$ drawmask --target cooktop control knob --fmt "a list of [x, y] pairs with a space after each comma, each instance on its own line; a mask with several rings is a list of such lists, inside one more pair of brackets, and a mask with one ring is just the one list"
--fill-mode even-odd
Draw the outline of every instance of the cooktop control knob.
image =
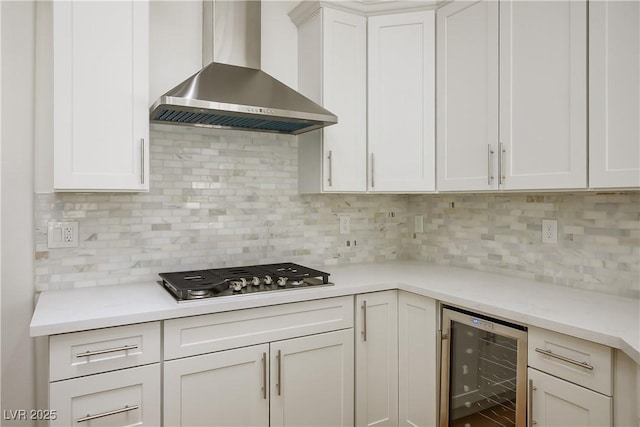
[[270, 275], [265, 275], [264, 280], [264, 284], [266, 285], [270, 285], [274, 282], [273, 281]]
[[259, 286], [260, 284], [260, 280], [259, 278], [254, 276], [251, 281], [251, 285], [255, 286]]
[[279, 277], [278, 282], [277, 280], [277, 285], [283, 287], [287, 284], [287, 277]]

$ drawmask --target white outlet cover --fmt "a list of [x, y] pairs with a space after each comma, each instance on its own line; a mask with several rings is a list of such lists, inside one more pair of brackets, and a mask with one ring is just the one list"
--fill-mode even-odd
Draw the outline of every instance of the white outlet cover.
[[424, 219], [423, 215], [418, 215], [414, 216], [414, 232], [419, 233], [425, 232], [424, 231]]
[[553, 220], [543, 219], [542, 222], [542, 242], [550, 244], [557, 244], [557, 231], [558, 229], [557, 224], [557, 220]]
[[72, 221], [60, 222], [58, 221], [50, 221], [48, 224], [48, 249], [63, 248], [73, 248], [78, 247], [78, 221]]
[[339, 230], [340, 234], [344, 235], [350, 233], [350, 217], [348, 216], [339, 216]]

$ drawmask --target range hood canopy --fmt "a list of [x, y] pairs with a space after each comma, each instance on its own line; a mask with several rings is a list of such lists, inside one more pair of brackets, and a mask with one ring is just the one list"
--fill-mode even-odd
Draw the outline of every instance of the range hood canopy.
[[[219, 62], [213, 62], [159, 98], [151, 107], [150, 122], [194, 126], [292, 134], [299, 134], [337, 123], [335, 115], [259, 69]], [[234, 34], [245, 36], [252, 33], [241, 28], [249, 25], [254, 33], [256, 27], [255, 16], [260, 16], [260, 2], [250, 1], [245, 2], [216, 0], [214, 3], [204, 1], [203, 46], [213, 52], [213, 60], [217, 59], [216, 51], [233, 49], [237, 51], [238, 39]], [[247, 42], [240, 40], [245, 49], [240, 57], [257, 45], [255, 40]], [[260, 63], [252, 53], [253, 58], [248, 58], [239, 65]], [[217, 38], [214, 52], [212, 38]], [[208, 58], [206, 50], [203, 57]]]

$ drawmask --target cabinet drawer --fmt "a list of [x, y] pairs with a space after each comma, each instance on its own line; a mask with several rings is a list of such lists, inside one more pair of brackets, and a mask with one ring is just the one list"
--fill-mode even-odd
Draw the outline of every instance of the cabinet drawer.
[[56, 382], [50, 385], [50, 397], [49, 408], [56, 408], [56, 419], [50, 422], [51, 427], [59, 426], [63, 427], [74, 426], [160, 426], [160, 364], [155, 364], [85, 377]]
[[342, 297], [271, 306], [176, 319], [164, 321], [164, 359], [166, 360], [245, 346], [312, 334], [353, 327], [353, 298], [349, 296]]
[[530, 326], [528, 336], [528, 365], [537, 369], [606, 395], [612, 396], [612, 378], [613, 366], [612, 349], [606, 346], [566, 335]]
[[50, 381], [54, 381], [158, 362], [160, 358], [160, 322], [146, 323], [57, 335], [51, 336], [49, 341], [50, 349]]

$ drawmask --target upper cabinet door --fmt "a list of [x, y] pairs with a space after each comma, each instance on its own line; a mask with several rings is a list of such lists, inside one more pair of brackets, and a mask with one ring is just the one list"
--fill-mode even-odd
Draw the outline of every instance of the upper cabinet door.
[[143, 191], [149, 189], [148, 59], [148, 3], [144, 1], [56, 1], [53, 5], [54, 109], [54, 188], [58, 190]]
[[434, 191], [435, 185], [435, 11], [419, 11], [369, 17], [368, 23], [369, 36], [368, 55], [368, 76], [369, 80], [368, 107], [369, 191]]
[[498, 149], [498, 2], [482, 0], [473, 2], [452, 2], [438, 10], [437, 19], [437, 151], [437, 185], [439, 190], [486, 190], [497, 189], [497, 168], [496, 153]]
[[589, 183], [591, 188], [616, 187], [640, 187], [640, 3], [632, 1], [595, 1], [589, 3], [589, 94], [590, 98], [589, 117]]
[[323, 12], [323, 106], [338, 116], [339, 123], [323, 129], [324, 138], [323, 143], [324, 155], [328, 161], [324, 163], [324, 191], [366, 191], [366, 21], [365, 17], [324, 7]]
[[499, 160], [502, 166], [500, 177], [504, 189], [586, 188], [587, 148], [587, 97], [587, 13], [585, 1], [501, 1], [500, 6], [500, 137], [503, 149], [499, 154]]

